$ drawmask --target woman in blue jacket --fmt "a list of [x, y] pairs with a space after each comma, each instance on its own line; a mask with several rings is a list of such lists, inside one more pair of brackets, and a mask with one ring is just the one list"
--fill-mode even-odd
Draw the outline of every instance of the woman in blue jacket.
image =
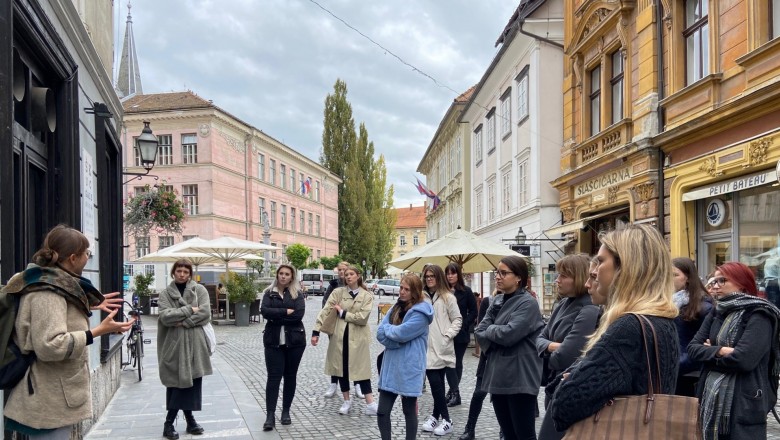
[[402, 397], [402, 407], [406, 423], [406, 440], [416, 439], [418, 421], [417, 412], [417, 398], [421, 395], [426, 369], [426, 358], [429, 326], [433, 319], [433, 307], [425, 301], [422, 291], [422, 282], [416, 274], [408, 274], [401, 280], [399, 300], [385, 316], [377, 331], [377, 339], [385, 348], [379, 378], [379, 402], [377, 414], [378, 426], [383, 440], [392, 439], [390, 413], [398, 395]]

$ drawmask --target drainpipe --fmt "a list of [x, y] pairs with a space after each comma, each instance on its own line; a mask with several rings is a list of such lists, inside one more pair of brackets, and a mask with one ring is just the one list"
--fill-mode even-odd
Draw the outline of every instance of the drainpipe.
[[541, 36], [528, 32], [523, 29], [523, 25], [525, 21], [523, 18], [519, 22], [519, 33], [528, 36], [537, 40], [542, 41], [555, 46], [563, 50], [564, 48], [563, 44], [557, 42]]
[[[657, 83], [658, 95], [657, 115], [658, 121], [658, 135], [664, 131], [665, 127], [664, 119], [665, 115], [664, 109], [660, 102], [664, 99], [664, 66], [663, 43], [663, 2], [656, 0], [657, 15], [656, 19], [657, 37], [657, 59], [658, 79]], [[658, 195], [657, 210], [659, 218], [658, 229], [662, 236], [665, 236], [665, 220], [664, 203], [665, 193], [664, 172], [665, 154], [661, 148], [657, 147], [659, 152], [658, 157]]]

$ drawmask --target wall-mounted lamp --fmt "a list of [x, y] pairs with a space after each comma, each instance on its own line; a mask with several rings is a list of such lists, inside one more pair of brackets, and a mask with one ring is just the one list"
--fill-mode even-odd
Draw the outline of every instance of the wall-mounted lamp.
[[522, 226], [520, 226], [517, 233], [515, 237], [515, 240], [516, 244], [525, 244], [525, 243], [527, 236], [524, 232], [522, 228]]
[[[141, 166], [147, 171], [143, 173], [127, 172], [123, 172], [123, 175], [131, 175], [136, 177], [130, 179], [123, 183], [123, 185], [133, 180], [138, 179], [144, 176], [148, 176], [155, 164], [158, 151], [158, 146], [159, 142], [157, 138], [151, 130], [149, 121], [144, 121], [144, 127], [141, 134], [136, 141], [140, 156]], [[150, 176], [155, 178], [156, 181], [158, 176]]]
[[670, 155], [666, 155], [664, 158], [663, 167], [666, 168], [670, 167], [671, 165], [671, 157]]

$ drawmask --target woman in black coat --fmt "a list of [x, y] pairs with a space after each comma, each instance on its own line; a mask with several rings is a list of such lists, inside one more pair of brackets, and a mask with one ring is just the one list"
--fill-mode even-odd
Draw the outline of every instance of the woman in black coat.
[[728, 439], [762, 439], [767, 437], [767, 415], [776, 403], [777, 378], [780, 371], [780, 338], [778, 322], [780, 311], [773, 304], [759, 297], [753, 272], [742, 263], [729, 262], [717, 267], [714, 276], [713, 294], [717, 301], [714, 311], [708, 315], [688, 347], [688, 354], [692, 360], [702, 362], [704, 367], [697, 385], [697, 394], [700, 399], [699, 415], [703, 440]]
[[463, 322], [460, 330], [453, 340], [455, 349], [456, 363], [456, 368], [447, 368], [445, 374], [450, 389], [447, 395], [447, 406], [450, 407], [456, 406], [461, 404], [461, 399], [459, 391], [459, 384], [462, 378], [463, 366], [463, 359], [470, 340], [470, 330], [476, 319], [478, 310], [475, 296], [470, 288], [465, 285], [460, 265], [453, 263], [449, 263], [445, 269], [445, 273], [449, 286], [457, 300], [460, 313], [463, 318]]
[[264, 292], [260, 311], [266, 322], [263, 339], [267, 372], [266, 401], [267, 418], [263, 426], [264, 431], [274, 430], [275, 422], [275, 413], [281, 381], [284, 377], [283, 402], [281, 421], [283, 425], [291, 425], [290, 408], [295, 394], [297, 371], [306, 346], [306, 335], [302, 320], [305, 313], [305, 299], [298, 284], [295, 268], [289, 265], [283, 264], [277, 269], [275, 282]]
[[[589, 336], [594, 333], [597, 325], [599, 310], [592, 302], [585, 285], [589, 277], [590, 256], [584, 254], [564, 256], [556, 264], [558, 294], [562, 297], [554, 309], [549, 322], [537, 339], [536, 344], [537, 351], [547, 367], [542, 378], [542, 385], [546, 385], [571, 365], [580, 356]], [[539, 440], [561, 439], [564, 435], [555, 431], [549, 412], [546, 412], [539, 434]], [[545, 409], [549, 408], [549, 403], [552, 398], [552, 392], [546, 390], [545, 401]]]

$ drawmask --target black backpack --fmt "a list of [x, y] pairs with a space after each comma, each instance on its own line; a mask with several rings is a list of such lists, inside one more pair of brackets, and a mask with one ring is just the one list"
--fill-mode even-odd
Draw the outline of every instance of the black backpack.
[[[15, 324], [21, 297], [20, 295], [10, 295], [0, 290], [0, 353], [2, 353], [2, 359], [0, 359], [0, 388], [4, 391], [10, 391], [21, 381], [36, 358], [35, 353], [24, 354], [13, 340]], [[28, 393], [33, 394], [34, 393], [31, 380], [28, 376]]]

